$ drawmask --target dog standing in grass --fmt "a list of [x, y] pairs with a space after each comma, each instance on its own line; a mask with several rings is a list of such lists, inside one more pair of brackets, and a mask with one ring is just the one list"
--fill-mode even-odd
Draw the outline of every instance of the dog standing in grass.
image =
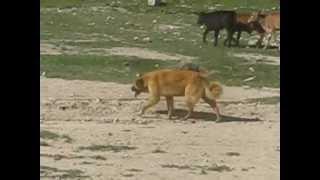
[[157, 104], [160, 100], [160, 96], [164, 96], [167, 102], [168, 114], [169, 120], [172, 117], [174, 108], [174, 96], [184, 96], [186, 104], [188, 109], [188, 113], [184, 116], [184, 120], [188, 119], [192, 113], [195, 105], [202, 98], [206, 103], [210, 105], [216, 113], [217, 118], [216, 121], [220, 121], [220, 112], [216, 102], [216, 100], [222, 93], [222, 87], [216, 82], [210, 82], [206, 79], [207, 74], [190, 70], [168, 69], [163, 69], [149, 72], [139, 77], [134, 83], [131, 89], [135, 94], [136, 98], [140, 93], [144, 92], [149, 93], [149, 97], [148, 101], [142, 108], [140, 115], [143, 115], [147, 109]]

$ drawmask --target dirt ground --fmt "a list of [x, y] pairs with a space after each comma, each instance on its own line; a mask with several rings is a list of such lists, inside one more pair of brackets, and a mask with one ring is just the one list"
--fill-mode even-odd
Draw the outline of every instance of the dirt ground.
[[144, 94], [135, 99], [130, 89], [131, 84], [121, 84], [89, 81], [40, 78], [41, 88], [41, 112], [40, 124], [43, 135], [40, 139], [41, 147], [41, 179], [96, 179], [107, 180], [130, 179], [175, 180], [179, 179], [190, 180], [199, 180], [206, 179], [223, 180], [232, 179], [255, 180], [265, 179], [269, 180], [280, 179], [280, 102], [266, 103], [265, 99], [272, 98], [280, 96], [280, 90], [267, 88], [255, 89], [247, 87], [224, 87], [224, 94], [218, 101], [223, 116], [222, 122], [216, 123], [214, 114], [208, 105], [201, 102], [197, 104], [193, 117], [186, 121], [179, 120], [186, 113], [183, 98], [175, 98], [176, 117], [173, 121], [167, 119], [165, 102], [163, 100], [142, 118], [136, 115], [148, 95]]

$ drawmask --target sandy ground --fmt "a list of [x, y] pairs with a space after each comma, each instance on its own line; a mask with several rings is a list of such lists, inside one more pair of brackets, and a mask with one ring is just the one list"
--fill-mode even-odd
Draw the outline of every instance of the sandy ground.
[[116, 180], [120, 179], [153, 180], [175, 180], [179, 179], [192, 180], [212, 179], [217, 180], [239, 179], [248, 180], [271, 180], [280, 179], [280, 103], [274, 104], [265, 104], [263, 100], [249, 101], [250, 99], [274, 97], [280, 97], [279, 89], [271, 89], [267, 88], [257, 89], [237, 87], [224, 87], [224, 94], [219, 101], [224, 120], [220, 123], [214, 123], [215, 116], [207, 104], [201, 102], [197, 105], [193, 117], [187, 121], [178, 120], [186, 113], [183, 98], [176, 98], [175, 104], [177, 117], [173, 120], [167, 120], [165, 101], [162, 101], [143, 117], [138, 117], [137, 112], [147, 96], [145, 93], [135, 100], [128, 84], [121, 84], [89, 81], [40, 78], [41, 84], [41, 110], [40, 119], [41, 129], [55, 133], [60, 137], [54, 139], [40, 138], [41, 146], [41, 179], [87, 179]]

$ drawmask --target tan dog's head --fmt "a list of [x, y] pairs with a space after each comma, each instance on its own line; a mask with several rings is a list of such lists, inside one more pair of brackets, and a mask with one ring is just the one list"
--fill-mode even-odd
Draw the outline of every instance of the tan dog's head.
[[143, 77], [142, 79], [140, 74], [137, 74], [138, 79], [134, 81], [136, 82], [133, 83], [133, 86], [131, 88], [132, 91], [135, 92], [135, 95], [133, 96], [137, 97], [140, 93], [145, 91], [146, 90], [146, 86], [145, 88]]

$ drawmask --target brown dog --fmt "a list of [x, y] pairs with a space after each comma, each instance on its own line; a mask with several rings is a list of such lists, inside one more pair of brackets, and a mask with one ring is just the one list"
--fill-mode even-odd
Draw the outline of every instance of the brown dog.
[[248, 20], [248, 23], [258, 23], [262, 28], [265, 32], [260, 38], [258, 42], [261, 43], [265, 34], [267, 35], [267, 42], [264, 48], [265, 49], [267, 49], [270, 43], [270, 41], [274, 36], [276, 31], [280, 31], [280, 12], [277, 12], [263, 13], [260, 11], [256, 12], [254, 12]]
[[213, 108], [216, 112], [218, 122], [220, 119], [220, 114], [219, 109], [215, 100], [217, 98], [221, 95], [222, 91], [221, 87], [218, 83], [214, 82], [210, 82], [206, 79], [206, 75], [204, 75], [200, 72], [191, 71], [187, 70], [174, 70], [165, 69], [161, 70], [158, 70], [147, 73], [137, 79], [133, 84], [132, 89], [135, 93], [135, 98], [142, 92], [148, 92], [150, 96], [147, 104], [143, 106], [143, 107], [139, 115], [143, 115], [147, 109], [159, 102], [161, 96], [165, 96], [167, 102], [169, 119], [171, 119], [173, 112], [173, 96], [185, 96], [185, 99], [188, 110], [188, 112], [184, 119], [188, 119], [192, 113], [195, 105], [199, 100], [201, 98]]

